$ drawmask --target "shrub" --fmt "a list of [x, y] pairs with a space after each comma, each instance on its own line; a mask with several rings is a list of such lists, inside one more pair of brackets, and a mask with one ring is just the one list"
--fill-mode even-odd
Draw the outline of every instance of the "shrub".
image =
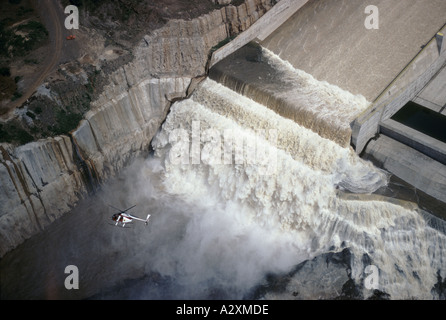
[[42, 108], [39, 106], [37, 106], [34, 110], [35, 113], [37, 114], [41, 114], [42, 112]]
[[36, 117], [36, 116], [33, 112], [29, 111], [27, 111], [26, 114], [27, 116], [34, 120]]
[[9, 77], [11, 74], [10, 75], [10, 71], [9, 67], [0, 67], [0, 75], [3, 76]]
[[76, 128], [81, 120], [82, 120], [82, 115], [77, 113], [71, 113], [67, 112], [64, 110], [59, 110], [56, 115], [57, 124], [53, 127], [52, 126], [52, 130], [55, 135], [68, 134], [68, 133]]

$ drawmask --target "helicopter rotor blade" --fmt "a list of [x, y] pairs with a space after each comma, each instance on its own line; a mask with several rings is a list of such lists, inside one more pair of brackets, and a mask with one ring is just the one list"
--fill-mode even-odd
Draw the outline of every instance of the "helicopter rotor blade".
[[132, 206], [122, 212], [127, 212], [129, 210], [137, 206], [135, 205]]
[[119, 213], [124, 212], [124, 211], [109, 204], [110, 207], [114, 209], [119, 211]]

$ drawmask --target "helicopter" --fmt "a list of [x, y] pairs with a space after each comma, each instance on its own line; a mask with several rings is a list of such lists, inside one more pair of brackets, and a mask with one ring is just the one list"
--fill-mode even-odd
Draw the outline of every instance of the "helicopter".
[[145, 220], [141, 218], [135, 216], [126, 212], [128, 211], [136, 206], [137, 205], [134, 205], [127, 209], [123, 210], [117, 208], [113, 206], [108, 205], [114, 209], [120, 211], [117, 213], [113, 214], [112, 219], [114, 221], [116, 221], [115, 226], [118, 226], [120, 223], [124, 228], [127, 223], [130, 223], [134, 221], [132, 220], [137, 220], [145, 223], [146, 227], [148, 225], [149, 219], [151, 215], [149, 214], [148, 214], [146, 219]]

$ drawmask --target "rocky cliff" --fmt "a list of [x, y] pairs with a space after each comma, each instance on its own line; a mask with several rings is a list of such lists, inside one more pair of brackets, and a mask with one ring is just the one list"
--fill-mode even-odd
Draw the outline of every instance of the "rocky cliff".
[[98, 186], [114, 175], [136, 156], [149, 151], [151, 140], [164, 120], [173, 101], [187, 97], [199, 78], [206, 75], [211, 49], [223, 41], [247, 29], [275, 4], [275, 0], [247, 0], [238, 6], [228, 5], [192, 20], [170, 20], [167, 24], [145, 36], [133, 50], [133, 59], [119, 68], [108, 76], [108, 81], [98, 98], [91, 102], [90, 109], [84, 116], [78, 127], [67, 136], [63, 135], [33, 142], [18, 147], [8, 144], [0, 144], [0, 257], [43, 229], [56, 219], [68, 211]]

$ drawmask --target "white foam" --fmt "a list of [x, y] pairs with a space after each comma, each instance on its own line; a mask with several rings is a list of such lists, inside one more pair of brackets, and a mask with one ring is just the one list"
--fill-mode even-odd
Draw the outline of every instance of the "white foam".
[[[430, 290], [435, 283], [437, 269], [445, 270], [444, 254], [445, 236], [429, 228], [417, 212], [383, 201], [350, 201], [336, 197], [336, 184], [344, 180], [359, 189], [369, 191], [386, 184], [386, 175], [358, 157], [348, 148], [343, 148], [329, 140], [325, 139], [289, 120], [282, 118], [270, 110], [207, 79], [202, 88], [197, 91], [192, 99], [175, 103], [161, 131], [154, 140], [153, 145], [165, 168], [164, 188], [170, 194], [180, 195], [188, 203], [215, 209], [198, 210], [188, 227], [187, 236], [191, 238], [184, 244], [200, 247], [199, 251], [185, 258], [188, 262], [187, 274], [198, 276], [192, 269], [192, 259], [199, 259], [204, 270], [199, 271], [200, 276], [215, 277], [215, 268], [225, 280], [232, 279], [234, 286], [248, 287], [258, 281], [266, 270], [285, 271], [292, 265], [326, 251], [333, 245], [338, 251], [342, 242], [357, 254], [352, 273], [360, 282], [365, 273], [360, 257], [366, 252], [380, 271], [380, 289], [390, 294], [394, 298], [431, 298]], [[180, 127], [190, 133], [193, 121], [199, 121], [202, 129], [213, 128], [220, 132], [228, 129], [235, 130], [240, 136], [250, 140], [254, 128], [276, 128], [280, 131], [277, 145], [263, 139], [265, 149], [275, 149], [277, 157], [276, 170], [273, 174], [260, 175], [255, 163], [231, 164], [171, 164], [169, 153], [172, 148], [168, 138], [170, 132]], [[200, 260], [210, 255], [211, 265]], [[249, 273], [249, 280], [241, 281]], [[228, 270], [238, 275], [231, 277]], [[412, 265], [406, 265], [409, 258]]]

